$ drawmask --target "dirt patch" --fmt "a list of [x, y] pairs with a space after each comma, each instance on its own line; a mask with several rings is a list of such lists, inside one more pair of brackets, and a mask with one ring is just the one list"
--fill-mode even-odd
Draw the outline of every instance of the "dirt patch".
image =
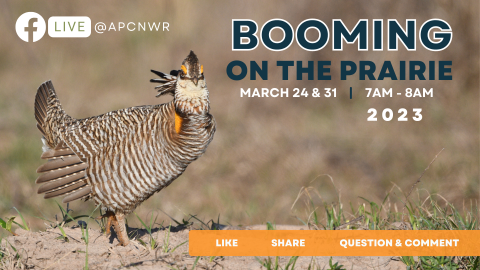
[[[156, 250], [143, 246], [140, 241], [149, 244], [150, 240], [146, 230], [129, 228], [130, 233], [136, 234], [136, 240], [126, 247], [118, 246], [118, 241], [114, 235], [107, 237], [98, 230], [89, 228], [88, 265], [90, 269], [191, 269], [198, 258], [188, 255], [188, 235], [189, 229], [184, 227], [172, 227], [168, 235], [168, 230], [157, 228], [153, 230], [158, 246]], [[1, 268], [14, 268], [18, 266], [30, 269], [82, 269], [86, 263], [86, 245], [82, 237], [82, 230], [78, 225], [70, 228], [63, 228], [69, 240], [65, 241], [59, 228], [49, 229], [39, 232], [32, 232], [19, 229], [16, 232], [19, 236], [10, 236], [2, 241], [1, 250], [9, 254], [2, 262]], [[406, 269], [405, 265], [394, 257], [333, 257], [333, 261], [347, 269]], [[196, 269], [264, 269], [255, 257], [200, 257], [197, 262]], [[315, 269], [330, 269], [329, 264], [330, 257], [299, 257], [294, 269], [307, 269], [309, 265], [315, 264]], [[279, 257], [279, 263], [283, 269], [291, 257]], [[300, 226], [285, 226], [277, 225], [277, 229], [307, 229]], [[265, 229], [265, 225], [248, 226], [244, 229]], [[239, 229], [226, 226], [222, 229]], [[168, 236], [168, 248], [165, 242]], [[263, 261], [266, 257], [257, 257]], [[21, 255], [15, 259], [15, 254]]]

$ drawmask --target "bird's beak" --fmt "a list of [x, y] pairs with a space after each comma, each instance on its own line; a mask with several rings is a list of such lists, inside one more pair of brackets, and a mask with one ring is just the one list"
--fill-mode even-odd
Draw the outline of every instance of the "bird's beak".
[[197, 76], [193, 77], [192, 81], [193, 81], [196, 86], [197, 86], [198, 82], [198, 78], [196, 77]]

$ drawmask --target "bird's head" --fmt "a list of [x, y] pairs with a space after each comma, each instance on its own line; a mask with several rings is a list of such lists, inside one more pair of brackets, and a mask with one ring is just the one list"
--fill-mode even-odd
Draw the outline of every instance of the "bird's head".
[[192, 50], [182, 63], [181, 68], [178, 72], [175, 93], [175, 99], [178, 108], [188, 113], [197, 112], [202, 112], [208, 109], [208, 92], [203, 71], [203, 65], [200, 64], [198, 59], [194, 52]]
[[[190, 52], [186, 59], [182, 62], [181, 69], [178, 74], [178, 79], [177, 84], [179, 84], [180, 88], [184, 88], [191, 91], [196, 90], [202, 90], [205, 86], [205, 81], [203, 73], [203, 65], [200, 65], [197, 57], [193, 51]], [[177, 90], [183, 90], [177, 87]]]
[[158, 71], [153, 70], [151, 71], [161, 78], [152, 79], [149, 81], [161, 84], [155, 87], [158, 92], [157, 97], [167, 94], [172, 94], [174, 97], [176, 109], [181, 112], [188, 113], [207, 113], [209, 108], [208, 92], [203, 71], [203, 67], [199, 62], [197, 57], [192, 50], [182, 63], [180, 70], [172, 70], [169, 75]]

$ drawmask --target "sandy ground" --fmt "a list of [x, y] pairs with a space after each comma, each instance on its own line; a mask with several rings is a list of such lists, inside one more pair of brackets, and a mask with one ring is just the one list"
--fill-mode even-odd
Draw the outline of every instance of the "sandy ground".
[[[118, 240], [113, 236], [107, 237], [98, 230], [89, 229], [88, 262], [89, 269], [192, 269], [196, 258], [188, 255], [188, 242], [178, 247], [182, 243], [188, 240], [189, 229], [181, 226], [172, 228], [169, 238], [168, 252], [164, 253], [163, 248], [167, 230], [156, 228], [153, 232], [160, 246], [155, 250], [145, 247], [137, 240], [126, 247], [118, 246]], [[26, 269], [80, 269], [84, 267], [86, 256], [85, 252], [86, 246], [82, 236], [82, 230], [78, 225], [70, 228], [63, 228], [69, 239], [67, 243], [63, 238], [59, 228], [49, 229], [39, 232], [32, 232], [19, 229], [16, 232], [19, 236], [10, 236], [2, 241], [2, 250], [12, 254], [3, 263], [0, 268], [14, 268], [14, 262], [21, 262], [21, 266]], [[345, 269], [406, 269], [405, 265], [395, 257], [333, 257], [333, 261], [343, 265]], [[197, 261], [196, 269], [264, 269], [255, 257], [202, 257]], [[295, 269], [306, 269], [314, 261], [319, 269], [330, 269], [329, 264], [330, 257], [299, 257], [296, 263]], [[147, 243], [149, 242], [149, 236], [143, 228], [137, 231], [137, 237]], [[277, 229], [306, 229], [299, 226], [277, 225]], [[291, 257], [280, 257], [280, 265], [283, 269]], [[248, 226], [244, 229], [265, 229], [265, 225]], [[20, 259], [15, 259], [13, 255], [12, 245], [20, 255]], [[236, 228], [226, 227], [222, 229], [238, 229]], [[137, 230], [129, 227], [129, 231]], [[265, 260], [264, 256], [258, 259]]]

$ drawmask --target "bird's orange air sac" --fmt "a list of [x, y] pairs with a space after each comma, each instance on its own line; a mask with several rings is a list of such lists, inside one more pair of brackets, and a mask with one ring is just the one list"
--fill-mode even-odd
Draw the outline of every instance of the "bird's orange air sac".
[[179, 134], [181, 129], [182, 121], [183, 123], [183, 119], [176, 111], [175, 114], [175, 130], [177, 134]]

